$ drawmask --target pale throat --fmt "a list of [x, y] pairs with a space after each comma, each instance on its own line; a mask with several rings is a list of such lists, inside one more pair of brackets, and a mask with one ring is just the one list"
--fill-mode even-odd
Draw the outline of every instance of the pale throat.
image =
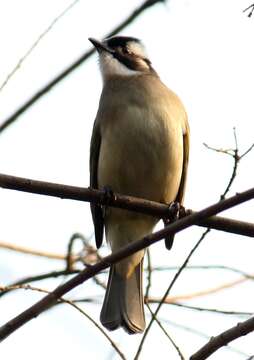
[[100, 57], [99, 61], [101, 73], [104, 80], [112, 76], [134, 76], [142, 73], [142, 71], [133, 70], [127, 67], [119, 61], [113, 57], [112, 56], [111, 54], [104, 54]]

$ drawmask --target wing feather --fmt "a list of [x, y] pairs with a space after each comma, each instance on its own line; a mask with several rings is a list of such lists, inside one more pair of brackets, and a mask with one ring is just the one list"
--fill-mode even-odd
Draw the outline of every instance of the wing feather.
[[[93, 188], [98, 189], [98, 164], [100, 151], [101, 141], [101, 136], [100, 129], [97, 123], [95, 122], [92, 135], [90, 147], [90, 187]], [[94, 225], [95, 235], [95, 239], [97, 248], [99, 248], [103, 241], [104, 222], [102, 206], [90, 202], [90, 206]]]

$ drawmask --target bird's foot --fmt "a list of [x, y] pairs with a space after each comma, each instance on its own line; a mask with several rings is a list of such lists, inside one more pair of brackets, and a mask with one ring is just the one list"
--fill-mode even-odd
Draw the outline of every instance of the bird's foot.
[[104, 186], [102, 190], [104, 192], [103, 197], [103, 202], [105, 206], [108, 206], [114, 201], [115, 197], [114, 193], [111, 187], [109, 186]]

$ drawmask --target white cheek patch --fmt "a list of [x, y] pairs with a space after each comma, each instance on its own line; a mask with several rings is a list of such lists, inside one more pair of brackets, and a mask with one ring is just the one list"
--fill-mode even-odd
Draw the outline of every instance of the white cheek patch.
[[104, 79], [111, 76], [115, 75], [122, 76], [131, 76], [136, 75], [141, 73], [140, 71], [136, 71], [128, 68], [112, 56], [111, 54], [107, 53], [101, 53], [99, 57], [99, 60], [101, 72]]
[[133, 41], [129, 41], [127, 45], [128, 50], [132, 53], [138, 56], [139, 57], [143, 58], [147, 58], [148, 57], [146, 51], [144, 47], [141, 43]]

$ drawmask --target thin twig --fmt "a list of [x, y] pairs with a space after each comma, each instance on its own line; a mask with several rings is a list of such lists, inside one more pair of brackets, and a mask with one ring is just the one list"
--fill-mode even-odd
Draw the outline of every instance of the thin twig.
[[[73, 307], [86, 317], [89, 321], [93, 323], [98, 330], [104, 335], [119, 355], [121, 359], [126, 360], [126, 358], [119, 348], [115, 343], [107, 334], [101, 326], [89, 315], [82, 309], [78, 306], [72, 301], [61, 297], [57, 299], [57, 304], [61, 303], [65, 303], [70, 305]], [[40, 288], [28, 285], [15, 285], [17, 286], [12, 286], [4, 287], [0, 286], [0, 291], [2, 291], [6, 292], [12, 290], [16, 290], [21, 289], [26, 290], [30, 290], [44, 293], [51, 294], [51, 292], [47, 290]]]
[[238, 167], [240, 160], [246, 156], [254, 147], [254, 143], [241, 155], [239, 155], [238, 139], [237, 138], [236, 129], [234, 126], [233, 131], [235, 145], [234, 149], [224, 149], [220, 148], [220, 149], [212, 147], [204, 143], [204, 146], [210, 150], [228, 155], [232, 157], [234, 162], [232, 173], [227, 186], [224, 192], [221, 196], [221, 199], [224, 199], [228, 193], [237, 174]]
[[[234, 310], [228, 310], [208, 308], [201, 307], [188, 305], [184, 303], [174, 302], [176, 301], [171, 301], [171, 297], [170, 296], [165, 300], [164, 304], [182, 308], [183, 309], [195, 311], [200, 312], [206, 312], [215, 314], [220, 315], [225, 315], [237, 317], [248, 317], [253, 316], [253, 312], [240, 311]], [[91, 297], [90, 298], [86, 297], [87, 298], [79, 298], [71, 300], [75, 303], [85, 302], [94, 303], [98, 303], [98, 299], [96, 300], [95, 298]], [[162, 299], [153, 297], [149, 297], [145, 299], [145, 305], [149, 304], [160, 303]]]
[[[100, 262], [85, 269], [65, 283], [59, 286], [51, 293], [9, 321], [0, 328], [0, 341], [2, 341], [15, 331], [53, 305], [57, 302], [57, 299], [84, 282], [108, 267], [113, 264], [159, 241], [169, 235], [177, 233], [194, 224], [197, 219], [202, 219], [216, 214], [244, 202], [254, 198], [254, 187], [244, 192], [236, 194], [234, 196], [214, 204], [194, 214], [190, 215], [178, 220], [164, 228], [152, 234], [146, 236], [142, 239], [134, 242], [114, 253], [103, 258]], [[197, 243], [174, 278], [169, 287], [162, 300], [167, 297], [169, 292], [179, 275], [186, 265], [198, 245]], [[156, 309], [155, 316], [157, 314], [161, 305]]]
[[245, 12], [249, 10], [251, 11], [248, 13], [248, 17], [251, 17], [254, 11], [254, 4], [251, 4], [251, 5], [247, 7], [247, 8], [242, 11]]
[[[233, 157], [234, 163], [232, 173], [230, 179], [226, 188], [224, 192], [219, 199], [224, 200], [231, 187], [236, 177], [237, 173], [238, 166], [240, 161], [244, 156], [248, 154], [248, 152], [252, 150], [253, 146], [253, 145], [249, 147], [250, 148], [246, 151], [240, 156], [239, 155], [238, 141], [237, 139], [236, 130], [234, 127], [233, 131], [234, 133], [235, 147], [232, 151], [226, 150], [222, 151], [224, 150], [212, 149], [213, 150], [218, 151], [224, 153]], [[242, 279], [237, 280], [239, 281], [233, 281], [233, 286], [240, 283], [244, 280], [246, 280], [246, 278]], [[223, 288], [224, 290], [225, 286], [227, 287], [232, 285], [232, 281], [230, 284], [225, 284], [224, 284]], [[222, 288], [218, 289], [221, 290], [221, 289]]]
[[191, 257], [200, 244], [204, 238], [200, 238], [198, 242], [196, 244], [192, 249], [182, 265], [175, 275], [169, 286], [166, 291], [161, 300], [154, 313], [154, 316], [150, 321], [147, 327], [144, 332], [143, 336], [140, 342], [138, 349], [134, 358], [134, 360], [137, 360], [142, 350], [143, 345], [146, 338], [154, 321], [154, 317], [158, 317], [157, 316], [165, 300], [168, 296], [173, 286], [180, 275], [188, 263]]
[[180, 359], [184, 360], [184, 357], [180, 349], [172, 338], [169, 334], [165, 329], [161, 323], [154, 314], [149, 305], [146, 302], [146, 305], [148, 309], [149, 310], [152, 317], [156, 322], [166, 336], [168, 338], [170, 342], [176, 350], [180, 358]]
[[33, 282], [39, 281], [51, 278], [56, 278], [62, 276], [72, 275], [80, 273], [80, 270], [73, 270], [69, 271], [65, 269], [66, 270], [56, 271], [50, 272], [33, 276], [29, 277], [26, 277], [13, 283], [6, 286], [5, 288], [9, 290], [2, 290], [0, 293], [0, 297], [1, 297], [8, 293], [13, 289], [15, 290], [15, 286], [16, 287]]
[[[174, 296], [171, 301], [171, 297], [168, 297], [164, 302], [164, 304], [167, 304], [187, 309], [202, 312], [210, 312], [218, 314], [228, 315], [237, 316], [252, 316], [254, 312], [249, 312], [241, 311], [216, 309], [208, 308], [193, 306], [177, 302], [174, 300]], [[162, 299], [151, 297], [150, 296], [147, 300], [148, 303], [159, 303]], [[181, 300], [180, 295], [178, 301]]]
[[235, 128], [233, 128], [234, 137], [235, 143], [235, 149], [233, 150], [233, 154], [231, 155], [233, 158], [234, 163], [232, 173], [228, 184], [224, 192], [221, 196], [221, 199], [224, 199], [228, 193], [229, 192], [234, 180], [235, 180], [237, 173], [237, 171], [240, 160], [238, 145], [237, 137]]
[[[201, 270], [199, 269], [206, 270], [225, 270], [233, 272], [241, 275], [249, 279], [250, 280], [254, 280], [254, 275], [247, 273], [239, 269], [223, 265], [190, 265], [186, 267], [186, 270]], [[163, 271], [167, 270], [174, 271], [179, 269], [179, 266], [158, 266], [160, 267], [155, 267], [154, 266], [153, 271]]]
[[[210, 231], [212, 229], [207, 228], [203, 233], [198, 241], [194, 247], [191, 251], [183, 264], [176, 274], [163, 297], [159, 303], [155, 313], [155, 317], [151, 319], [149, 324], [145, 331], [138, 348], [137, 352], [135, 356], [135, 360], [137, 360], [141, 352], [144, 342], [151, 327], [161, 307], [166, 300], [171, 289], [175, 282], [182, 272], [187, 265], [191, 256], [197, 249]], [[238, 156], [238, 146], [236, 132], [234, 127], [235, 150], [233, 150], [234, 164], [233, 171], [226, 189], [223, 194], [220, 198], [220, 201], [223, 201], [231, 186], [236, 176], [236, 172], [238, 164], [240, 160]], [[228, 150], [224, 150], [212, 148], [205, 144], [206, 147], [213, 150], [231, 155], [231, 152]], [[244, 277], [244, 282], [246, 279]], [[243, 281], [243, 279], [240, 280]]]
[[187, 300], [199, 297], [201, 297], [213, 294], [221, 291], [227, 289], [232, 288], [232, 287], [240, 284], [248, 280], [248, 279], [244, 277], [230, 282], [224, 283], [221, 285], [213, 288], [202, 290], [204, 291], [200, 291], [188, 294], [184, 294], [176, 296], [171, 297], [171, 300], [174, 301], [183, 300]]
[[72, 255], [72, 251], [74, 243], [77, 239], [82, 241], [82, 242], [84, 246], [84, 240], [85, 238], [82, 234], [78, 233], [74, 233], [71, 237], [68, 243], [67, 253], [66, 258], [66, 270], [68, 271], [73, 270], [73, 264], [75, 260], [74, 261], [72, 260], [76, 258]]
[[[84, 246], [84, 251], [85, 253], [83, 257], [82, 257], [84, 266], [88, 267], [94, 264], [102, 259], [97, 249], [89, 243], [88, 239], [81, 234], [76, 234], [77, 239], [78, 237], [82, 238], [82, 239]], [[95, 275], [93, 278], [93, 282], [94, 281], [96, 285], [98, 285], [104, 289], [105, 291], [106, 287], [106, 284], [102, 281], [101, 281], [99, 277]]]
[[253, 144], [240, 156], [238, 157], [241, 159], [247, 155], [254, 147], [254, 144]]
[[60, 19], [80, 1], [81, 0], [75, 0], [58, 15], [49, 25], [40, 35], [28, 50], [20, 59], [16, 65], [13, 69], [8, 75], [0, 87], [0, 93], [21, 66], [23, 63], [37, 46], [40, 42], [49, 32]]
[[[66, 260], [66, 255], [59, 254], [55, 253], [51, 253], [44, 251], [37, 250], [28, 248], [14, 244], [4, 242], [0, 242], [0, 248], [10, 250], [21, 253], [37, 256], [44, 257], [56, 260]], [[71, 261], [75, 261], [79, 258], [77, 256], [73, 256]]]

